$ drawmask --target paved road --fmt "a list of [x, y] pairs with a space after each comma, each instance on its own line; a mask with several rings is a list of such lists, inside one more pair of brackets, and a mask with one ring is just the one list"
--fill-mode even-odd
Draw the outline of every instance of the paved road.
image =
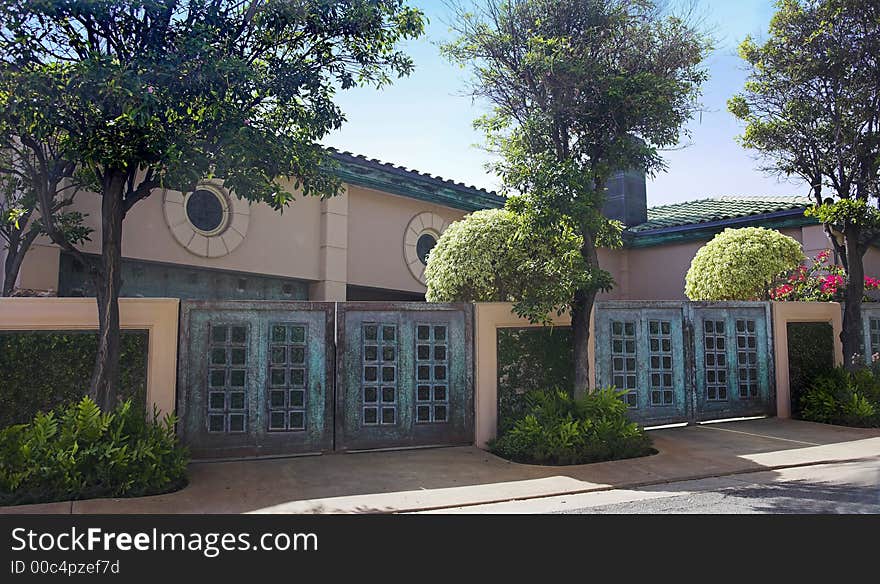
[[810, 466], [674, 483], [629, 490], [616, 490], [459, 508], [454, 512], [467, 513], [564, 513], [569, 514], [698, 513], [702, 514], [805, 513], [880, 513], [880, 458], [864, 461]]

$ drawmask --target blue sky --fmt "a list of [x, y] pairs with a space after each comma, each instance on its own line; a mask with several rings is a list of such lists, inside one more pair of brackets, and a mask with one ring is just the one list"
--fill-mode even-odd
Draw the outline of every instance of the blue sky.
[[[498, 179], [483, 168], [490, 155], [477, 147], [483, 137], [471, 127], [473, 119], [484, 113], [486, 106], [465, 96], [467, 72], [440, 57], [437, 44], [450, 38], [447, 12], [441, 0], [411, 0], [410, 4], [421, 8], [430, 20], [425, 36], [404, 46], [417, 65], [414, 74], [378, 91], [372, 88], [359, 88], [339, 93], [338, 100], [349, 121], [324, 141], [328, 145], [471, 185], [491, 189], [498, 188]], [[739, 146], [734, 139], [743, 129], [726, 109], [726, 100], [742, 88], [746, 73], [735, 49], [746, 35], [763, 39], [774, 11], [773, 0], [697, 0], [697, 10], [716, 39], [716, 49], [706, 62], [711, 77], [703, 89], [704, 112], [688, 125], [693, 134], [687, 143], [663, 154], [669, 169], [648, 182], [648, 206], [723, 195], [765, 195], [804, 194], [805, 190], [798, 182], [783, 182], [760, 171], [754, 153]]]

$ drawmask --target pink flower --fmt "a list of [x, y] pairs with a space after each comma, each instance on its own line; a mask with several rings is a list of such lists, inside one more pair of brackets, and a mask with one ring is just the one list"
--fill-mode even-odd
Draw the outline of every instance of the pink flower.
[[817, 254], [815, 259], [820, 262], [823, 262], [827, 260], [830, 255], [830, 250], [825, 250]]
[[152, 86], [148, 86], [147, 89], [147, 91], [149, 94], [153, 94], [154, 92], [154, 87]]

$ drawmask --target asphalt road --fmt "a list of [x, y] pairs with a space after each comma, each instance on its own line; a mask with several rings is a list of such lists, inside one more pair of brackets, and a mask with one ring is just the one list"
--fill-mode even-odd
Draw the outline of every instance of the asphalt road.
[[880, 513], [880, 458], [865, 461], [809, 466], [666, 484], [629, 490], [616, 490], [459, 508], [456, 512], [467, 513], [657, 514], [667, 513], [688, 514], [847, 513]]

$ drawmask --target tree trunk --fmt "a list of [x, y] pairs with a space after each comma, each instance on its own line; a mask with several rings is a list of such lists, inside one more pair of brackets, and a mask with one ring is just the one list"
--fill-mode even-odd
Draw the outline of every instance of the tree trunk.
[[[847, 278], [845, 294], [845, 305], [843, 318], [842, 331], [840, 337], [843, 349], [844, 365], [851, 370], [859, 369], [866, 363], [862, 355], [862, 337], [863, 331], [861, 315], [861, 308], [864, 291], [864, 272], [863, 257], [859, 249], [858, 241], [859, 231], [858, 227], [847, 227], [844, 233], [847, 262]], [[870, 347], [864, 349], [869, 351]]]
[[109, 410], [115, 405], [116, 391], [119, 382], [120, 364], [120, 325], [118, 301], [121, 284], [121, 254], [123, 211], [123, 191], [125, 184], [125, 175], [118, 172], [107, 172], [102, 195], [102, 249], [100, 266], [96, 273], [95, 280], [99, 327], [96, 360], [91, 383], [91, 394], [96, 403], [104, 410]]
[[[590, 317], [597, 292], [595, 289], [576, 291], [572, 307], [571, 321], [573, 336], [573, 365], [574, 397], [581, 397], [589, 391], [590, 387], [589, 347], [590, 339]], [[598, 268], [598, 258], [592, 234], [584, 232], [581, 253], [587, 264], [593, 268]]]
[[26, 233], [23, 237], [17, 236], [10, 241], [4, 265], [4, 277], [2, 293], [2, 297], [8, 297], [12, 295], [25, 256], [31, 245], [35, 240], [39, 233], [36, 229]]
[[14, 289], [21, 263], [19, 258], [18, 249], [13, 249], [13, 245], [10, 243], [6, 258], [4, 264], [4, 277], [2, 293], [2, 297], [10, 297]]

